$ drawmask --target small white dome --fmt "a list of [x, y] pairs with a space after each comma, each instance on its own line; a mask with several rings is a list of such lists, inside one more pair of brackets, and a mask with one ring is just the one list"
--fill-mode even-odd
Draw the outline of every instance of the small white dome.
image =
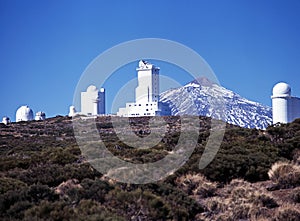
[[36, 113], [35, 120], [45, 120], [46, 118], [46, 114], [44, 112], [40, 111]]
[[91, 85], [87, 88], [87, 92], [92, 92], [97, 91], [97, 87], [93, 85]]
[[16, 115], [16, 122], [23, 121], [28, 121], [33, 120], [34, 116], [33, 115], [33, 111], [27, 106], [22, 106], [17, 110]]
[[100, 88], [100, 92], [103, 92], [101, 93], [105, 92], [105, 89], [104, 88]]
[[273, 88], [273, 96], [276, 95], [289, 95], [290, 97], [291, 93], [291, 88], [287, 83], [281, 82], [279, 83], [277, 83]]

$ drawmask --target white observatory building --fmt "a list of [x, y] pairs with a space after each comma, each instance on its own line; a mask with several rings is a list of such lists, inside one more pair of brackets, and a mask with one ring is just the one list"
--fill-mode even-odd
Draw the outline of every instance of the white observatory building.
[[35, 116], [35, 120], [38, 120], [36, 121], [41, 120], [45, 120], [46, 118], [46, 114], [44, 112], [40, 111], [38, 112], [37, 112]]
[[76, 111], [75, 106], [70, 106], [69, 108], [69, 112], [68, 116], [70, 117], [74, 117], [76, 115]]
[[16, 122], [25, 121], [29, 121], [34, 119], [34, 117], [32, 109], [31, 109], [27, 106], [22, 106], [17, 110], [16, 115]]
[[135, 90], [135, 102], [127, 103], [125, 108], [119, 108], [119, 111], [117, 112], [117, 116], [126, 117], [134, 117], [149, 116], [153, 116], [170, 115], [170, 110], [167, 106], [159, 102], [159, 72], [160, 68], [146, 61], [143, 60], [139, 61], [139, 65], [136, 69], [138, 78], [138, 85]]
[[7, 116], [3, 117], [2, 122], [3, 124], [7, 125], [11, 122], [10, 121], [9, 117], [5, 117]]
[[[94, 115], [105, 114], [105, 89], [103, 88], [102, 87], [99, 91], [96, 86], [92, 85], [90, 85], [85, 92], [81, 92], [81, 110], [80, 114], [83, 114], [89, 116]], [[75, 114], [75, 107], [74, 110], [72, 106], [71, 105], [69, 115], [73, 113]], [[72, 111], [71, 109], [72, 107]]]
[[287, 123], [291, 122], [297, 118], [300, 118], [300, 98], [291, 96], [291, 88], [287, 83], [281, 82], [280, 82], [273, 87], [273, 95], [271, 96], [272, 100], [273, 118], [273, 124], [280, 123]]

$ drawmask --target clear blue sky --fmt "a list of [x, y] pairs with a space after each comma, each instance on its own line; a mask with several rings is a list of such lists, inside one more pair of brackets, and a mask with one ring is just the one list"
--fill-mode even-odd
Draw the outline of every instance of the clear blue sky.
[[[0, 117], [7, 115], [14, 121], [16, 109], [21, 105], [28, 104], [35, 112], [42, 110], [46, 112], [47, 116], [64, 115], [68, 114], [68, 108], [72, 103], [74, 90], [82, 73], [90, 62], [98, 55], [113, 46], [122, 42], [140, 38], [163, 38], [179, 42], [193, 49], [198, 53], [209, 63], [223, 86], [234, 91], [244, 97], [271, 106], [270, 96], [273, 85], [279, 81], [285, 81], [292, 86], [293, 95], [300, 96], [300, 0], [294, 0], [238, 0], [234, 1], [230, 0], [207, 0], [191, 1], [159, 0], [143, 1], [139, 0], [117, 1], [112, 0], [102, 1], [40, 0], [32, 1], [0, 0], [0, 70], [1, 78], [0, 97], [1, 101], [0, 112]], [[115, 90], [115, 85], [111, 85], [112, 88], [107, 88], [107, 98], [110, 102], [112, 98], [109, 92]], [[134, 69], [131, 75], [135, 75]]]

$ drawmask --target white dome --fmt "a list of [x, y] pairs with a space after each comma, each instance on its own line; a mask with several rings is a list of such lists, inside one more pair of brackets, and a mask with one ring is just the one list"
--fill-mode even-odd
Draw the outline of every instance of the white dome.
[[291, 88], [287, 83], [281, 82], [279, 83], [277, 83], [273, 88], [273, 96], [276, 95], [289, 95], [290, 97], [291, 93]]
[[16, 122], [22, 121], [26, 121], [33, 120], [34, 116], [33, 115], [33, 111], [27, 106], [22, 106], [17, 110], [16, 115]]
[[93, 85], [91, 85], [87, 88], [87, 92], [92, 92], [97, 91], [97, 87]]

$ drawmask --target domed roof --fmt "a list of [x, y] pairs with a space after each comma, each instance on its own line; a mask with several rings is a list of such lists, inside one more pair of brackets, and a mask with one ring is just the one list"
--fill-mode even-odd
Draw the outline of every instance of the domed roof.
[[279, 83], [277, 83], [273, 88], [273, 95], [289, 95], [290, 97], [291, 93], [291, 88], [287, 83], [281, 82]]
[[22, 106], [17, 110], [16, 115], [16, 122], [22, 121], [26, 121], [33, 120], [33, 111], [27, 106]]
[[97, 91], [97, 87], [93, 85], [91, 85], [87, 88], [87, 92], [92, 92]]

